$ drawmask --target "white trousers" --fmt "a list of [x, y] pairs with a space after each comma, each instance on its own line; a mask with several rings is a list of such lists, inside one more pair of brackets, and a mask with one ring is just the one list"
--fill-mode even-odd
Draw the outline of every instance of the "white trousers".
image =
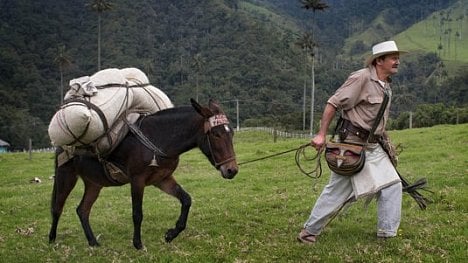
[[[339, 212], [348, 202], [355, 201], [355, 195], [353, 191], [352, 183], [350, 177], [338, 175], [332, 172], [330, 180], [323, 190], [311, 212], [310, 216], [304, 225], [304, 227], [310, 234], [319, 235], [325, 227]], [[384, 188], [377, 192], [378, 216], [377, 237], [393, 237], [397, 235], [397, 231], [400, 223], [401, 213], [402, 191], [402, 184], [399, 182]]]

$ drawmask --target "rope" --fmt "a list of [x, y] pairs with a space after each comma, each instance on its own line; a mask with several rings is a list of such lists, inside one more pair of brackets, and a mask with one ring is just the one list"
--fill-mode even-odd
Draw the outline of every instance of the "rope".
[[156, 155], [163, 157], [167, 157], [167, 155], [161, 150], [157, 147], [142, 133], [140, 129], [133, 124], [127, 122], [127, 124], [129, 127], [131, 132], [135, 134], [138, 140], [146, 147], [152, 151], [153, 151], [153, 154]]
[[[305, 150], [307, 146], [312, 146], [309, 144], [305, 144], [307, 145], [302, 145], [296, 152], [295, 158], [296, 164], [302, 173], [307, 176], [314, 179], [320, 178], [322, 174], [321, 159], [321, 154], [323, 150], [322, 149], [318, 151], [317, 152], [312, 158], [308, 158], [305, 153]], [[315, 169], [314, 169], [309, 172], [305, 171], [300, 164], [300, 159], [301, 155], [303, 156], [306, 161], [312, 161], [316, 160], [316, 164]]]
[[[295, 151], [295, 161], [297, 166], [302, 173], [307, 176], [315, 179], [320, 177], [322, 173], [320, 158], [322, 151], [318, 151], [316, 155], [314, 157], [310, 158], [308, 158], [305, 154], [305, 148], [312, 145], [309, 143], [300, 146], [296, 148], [277, 153], [251, 160], [239, 163], [238, 164], [239, 166], [242, 165], [263, 160], [281, 155]], [[308, 172], [303, 169], [300, 163], [301, 155], [307, 161], [311, 161], [316, 160], [317, 164], [315, 168], [312, 171]]]
[[243, 165], [249, 163], [255, 162], [266, 159], [281, 155], [294, 151], [296, 151], [300, 148], [296, 148], [282, 152], [274, 154], [259, 158], [243, 162], [237, 164], [239, 165]]

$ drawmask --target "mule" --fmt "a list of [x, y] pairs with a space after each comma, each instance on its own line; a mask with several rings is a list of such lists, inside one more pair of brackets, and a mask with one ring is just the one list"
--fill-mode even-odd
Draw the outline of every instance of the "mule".
[[78, 154], [62, 165], [57, 165], [57, 156], [64, 150], [60, 148], [56, 151], [55, 174], [51, 205], [52, 222], [49, 234], [49, 243], [55, 242], [58, 224], [67, 198], [80, 177], [84, 183], [84, 194], [76, 210], [86, 237], [90, 246], [99, 246], [89, 222], [89, 214], [103, 187], [119, 186], [130, 183], [131, 187], [133, 226], [134, 224], [133, 244], [136, 249], [143, 249], [141, 238], [141, 226], [143, 218], [142, 203], [145, 187], [151, 185], [156, 186], [164, 192], [178, 199], [181, 204], [180, 214], [174, 228], [168, 229], [165, 235], [165, 241], [170, 242], [174, 239], [186, 228], [187, 220], [191, 204], [191, 197], [176, 181], [173, 174], [178, 165], [180, 155], [192, 149], [198, 147], [216, 169], [220, 171], [223, 178], [228, 179], [234, 178], [238, 171], [232, 139], [233, 135], [233, 130], [228, 124], [227, 118], [217, 102], [210, 100], [207, 107], [202, 106], [192, 99], [191, 105], [163, 110], [149, 116], [143, 117], [139, 120], [139, 129], [152, 144], [158, 147], [158, 151], [151, 150], [133, 133], [129, 132], [123, 140], [105, 160], [124, 172], [125, 177], [117, 180], [111, 177], [101, 161], [93, 155], [85, 154]]

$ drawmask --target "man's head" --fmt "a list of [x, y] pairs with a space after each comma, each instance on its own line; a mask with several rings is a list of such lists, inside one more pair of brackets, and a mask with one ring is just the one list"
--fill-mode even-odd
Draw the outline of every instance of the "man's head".
[[380, 69], [380, 71], [384, 71], [384, 75], [390, 76], [398, 72], [398, 66], [400, 62], [399, 59], [401, 54], [407, 53], [408, 52], [399, 50], [395, 42], [393, 41], [382, 42], [377, 44], [372, 47], [372, 53], [366, 60], [366, 66], [373, 65]]
[[374, 45], [372, 48], [372, 54], [367, 58], [365, 63], [367, 67], [369, 64], [374, 64], [376, 59], [383, 56], [391, 54], [399, 54], [397, 55], [403, 54], [408, 52], [399, 50], [395, 42], [396, 41], [386, 41]]

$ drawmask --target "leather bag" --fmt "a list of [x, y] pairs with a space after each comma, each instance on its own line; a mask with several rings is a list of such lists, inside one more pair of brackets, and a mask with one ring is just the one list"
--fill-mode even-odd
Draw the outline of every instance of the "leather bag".
[[365, 146], [361, 145], [345, 143], [331, 142], [327, 142], [325, 149], [325, 158], [328, 165], [331, 170], [336, 173], [340, 175], [347, 176], [351, 176], [359, 172], [363, 169], [365, 162]]

